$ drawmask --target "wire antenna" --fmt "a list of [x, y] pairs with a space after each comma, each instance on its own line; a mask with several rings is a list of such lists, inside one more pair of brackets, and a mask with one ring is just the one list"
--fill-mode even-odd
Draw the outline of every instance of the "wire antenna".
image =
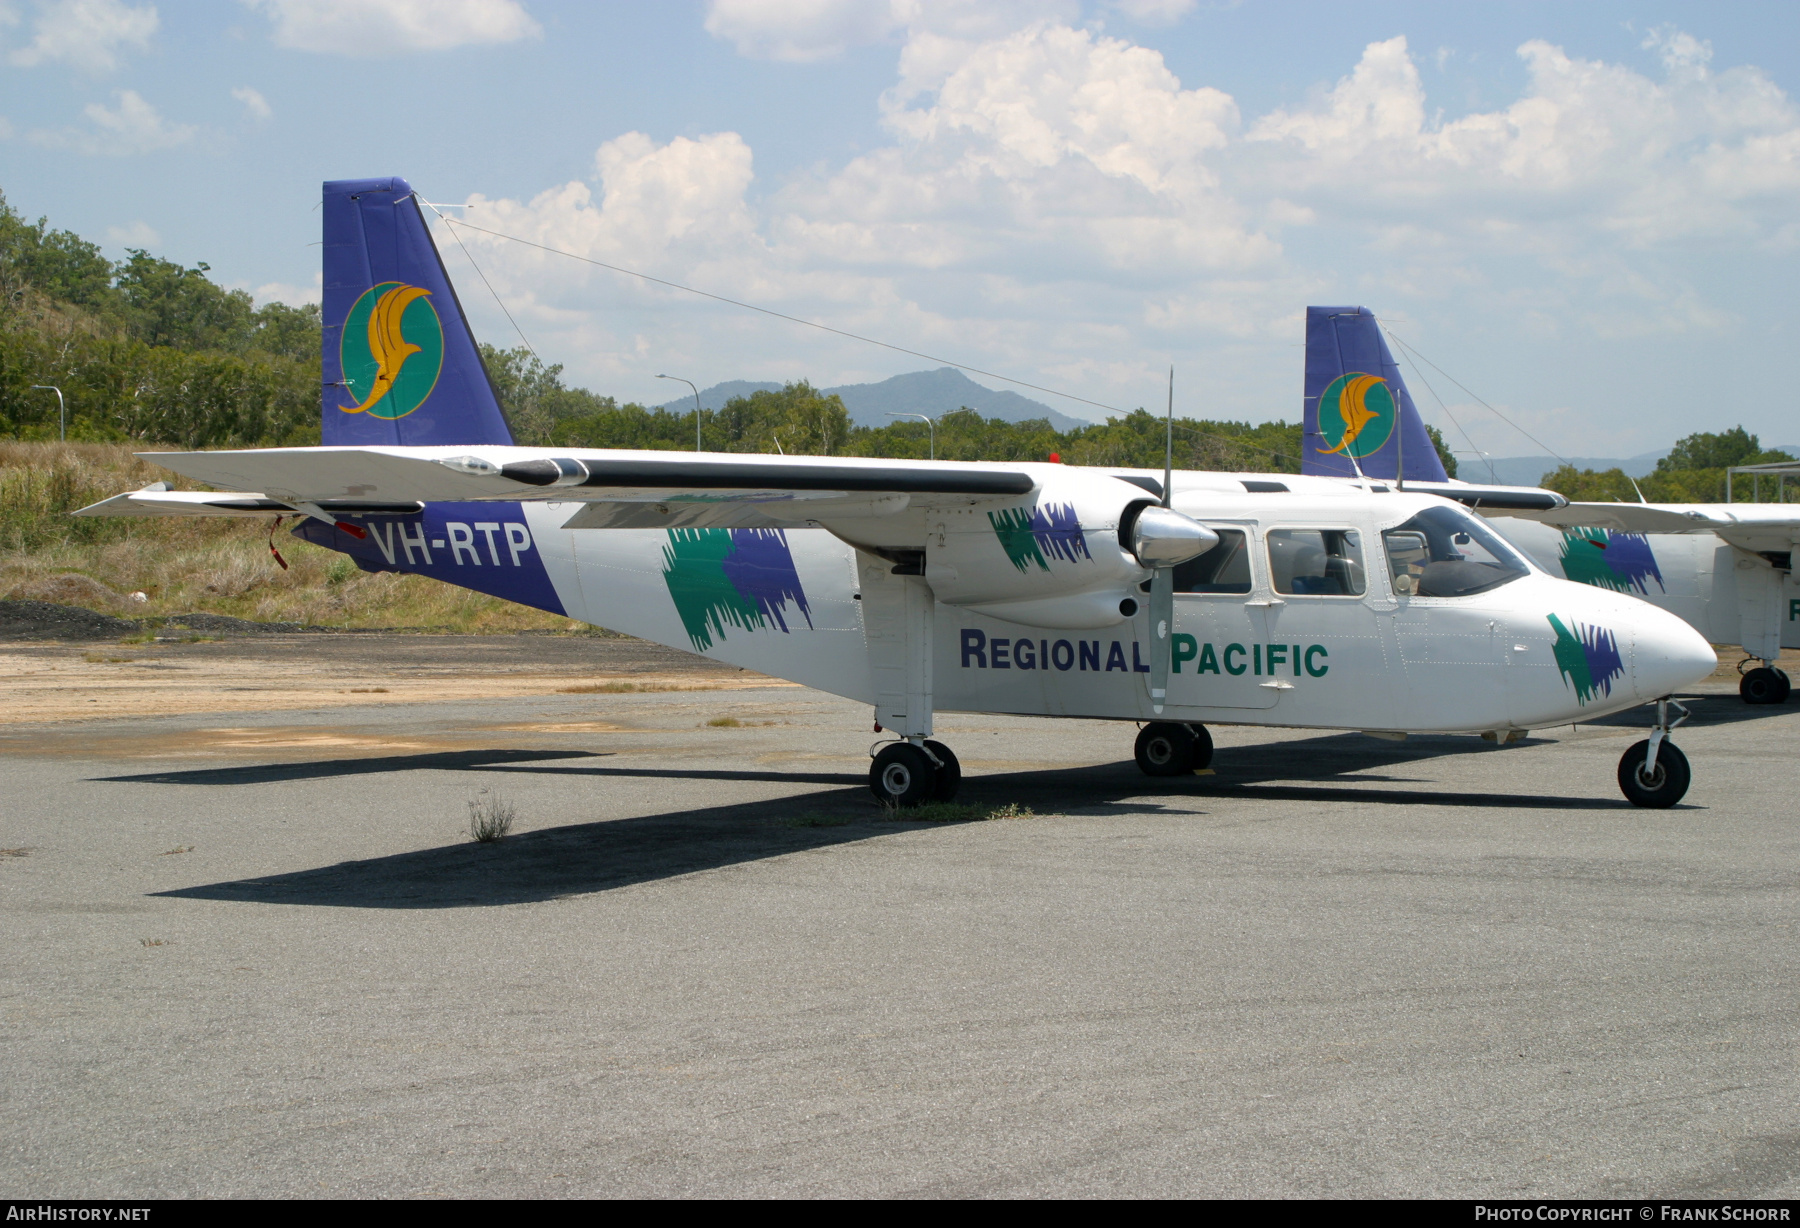
[[[542, 361], [513, 316], [479, 265], [474, 259], [459, 235], [451, 227], [450, 232], [470, 264], [475, 270], [535, 361], [542, 367]], [[452, 220], [442, 212], [439, 206], [424, 200], [415, 193], [413, 198], [431, 209], [448, 228]], [[444, 206], [449, 207], [468, 207], [464, 206]]]
[[1474, 400], [1564, 465], [1570, 462], [1493, 406], [1475, 394], [1451, 375], [1389, 330], [1385, 330], [1394, 341], [1426, 364], [1432, 367]]

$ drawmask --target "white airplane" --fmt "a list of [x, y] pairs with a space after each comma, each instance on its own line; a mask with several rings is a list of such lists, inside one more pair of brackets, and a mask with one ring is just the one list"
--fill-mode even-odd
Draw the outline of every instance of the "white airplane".
[[[1800, 585], [1792, 567], [1792, 553], [1800, 543], [1800, 506], [1777, 504], [1680, 504], [1566, 503], [1532, 506], [1530, 498], [1474, 499], [1447, 478], [1404, 383], [1367, 311], [1361, 308], [1309, 308], [1307, 344], [1306, 439], [1303, 472], [1314, 475], [1392, 479], [1403, 459], [1408, 489], [1434, 489], [1477, 506], [1504, 537], [1549, 575], [1641, 598], [1680, 617], [1712, 643], [1742, 645], [1740, 694], [1751, 704], [1782, 704], [1791, 692], [1789, 678], [1776, 665], [1782, 647], [1800, 647]], [[1407, 452], [1372, 455], [1358, 466], [1318, 436], [1316, 404], [1337, 381], [1376, 380], [1397, 403], [1407, 437]], [[1793, 465], [1757, 466], [1765, 471], [1792, 470]], [[1346, 376], [1355, 371], [1377, 372], [1374, 376]]]
[[1740, 665], [1740, 695], [1750, 704], [1785, 704], [1792, 688], [1787, 674], [1776, 665], [1782, 647], [1800, 647], [1800, 588], [1791, 565], [1792, 552], [1800, 545], [1800, 509], [1791, 504], [1627, 504], [1575, 503], [1549, 511], [1506, 510], [1494, 526], [1543, 570], [1582, 583], [1636, 595], [1681, 617], [1712, 643], [1741, 645], [1746, 657]]
[[[1211, 762], [1208, 722], [1359, 731], [1479, 733], [1502, 745], [1527, 732], [1654, 703], [1655, 727], [1620, 759], [1619, 786], [1637, 806], [1673, 806], [1689, 786], [1688, 762], [1667, 737], [1686, 715], [1671, 693], [1710, 674], [1716, 660], [1705, 640], [1681, 620], [1636, 598], [1546, 575], [1455, 499], [1554, 507], [1559, 495], [1439, 482], [1422, 494], [1368, 479], [1080, 468], [1051, 464], [966, 463], [515, 447], [409, 186], [397, 179], [325, 184], [324, 441], [322, 447], [146, 454], [148, 459], [226, 493], [142, 489], [82, 509], [88, 515], [303, 515], [297, 535], [349, 555], [365, 570], [420, 573], [869, 703], [890, 740], [873, 755], [869, 784], [879, 800], [905, 806], [954, 797], [961, 774], [955, 754], [931, 735], [938, 710], [1137, 721], [1136, 762], [1150, 776], [1187, 775]], [[1379, 378], [1357, 376], [1313, 401], [1313, 421], [1339, 455], [1357, 459], [1419, 446]]]

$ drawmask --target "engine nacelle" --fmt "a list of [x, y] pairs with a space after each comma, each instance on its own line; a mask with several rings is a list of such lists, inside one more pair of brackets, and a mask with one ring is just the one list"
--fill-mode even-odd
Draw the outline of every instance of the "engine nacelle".
[[[1153, 564], [1168, 567], [1171, 554], [1184, 561], [1211, 547], [1217, 537], [1185, 516], [1161, 508], [1139, 488], [1103, 474], [1074, 471], [1015, 501], [986, 500], [968, 507], [933, 511], [927, 521], [925, 576], [938, 601], [1025, 625], [1069, 629], [1093, 629], [1115, 625], [1137, 614], [1144, 598], [1137, 586], [1151, 574], [1129, 548], [1139, 545]], [[1133, 534], [1137, 520], [1148, 515], [1147, 533]]]

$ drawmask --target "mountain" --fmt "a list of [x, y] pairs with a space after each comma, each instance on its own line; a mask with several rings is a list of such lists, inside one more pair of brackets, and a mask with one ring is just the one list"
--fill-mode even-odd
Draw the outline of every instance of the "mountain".
[[[840, 395], [854, 425], [877, 427], [889, 425], [898, 419], [887, 416], [891, 412], [920, 413], [933, 417], [967, 406], [987, 417], [1013, 422], [1047, 418], [1056, 431], [1067, 431], [1091, 424], [1090, 420], [1075, 418], [1014, 392], [993, 390], [978, 384], [956, 369], [949, 367], [905, 374], [876, 383], [847, 385], [821, 389], [821, 393]], [[714, 385], [700, 392], [702, 406], [709, 411], [722, 407], [727, 400], [762, 390], [777, 391], [781, 384], [735, 380]], [[677, 413], [693, 410], [692, 394], [665, 403], [661, 408]]]

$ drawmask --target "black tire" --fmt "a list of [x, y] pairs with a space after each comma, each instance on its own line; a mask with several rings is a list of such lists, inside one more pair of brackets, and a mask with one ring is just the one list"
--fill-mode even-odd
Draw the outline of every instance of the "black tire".
[[902, 807], [915, 807], [932, 800], [937, 774], [931, 762], [920, 749], [906, 742], [891, 743], [875, 756], [870, 769], [870, 786], [879, 802]]
[[953, 801], [959, 789], [962, 775], [958, 759], [946, 745], [934, 740], [927, 740], [922, 744], [941, 761], [935, 772], [935, 781], [933, 789], [933, 800], [943, 802]]
[[1171, 722], [1153, 722], [1143, 727], [1136, 740], [1134, 754], [1140, 770], [1150, 777], [1164, 777], [1190, 774], [1194, 769], [1196, 737], [1188, 726]]
[[1194, 749], [1190, 762], [1190, 770], [1197, 771], [1208, 768], [1212, 762], [1214, 750], [1213, 741], [1208, 730], [1202, 725], [1197, 724], [1188, 726], [1194, 737]]
[[1779, 704], [1785, 701], [1790, 685], [1784, 673], [1769, 667], [1759, 667], [1745, 673], [1740, 680], [1740, 696], [1749, 705], [1766, 705]]
[[1778, 705], [1786, 703], [1791, 693], [1792, 685], [1788, 675], [1783, 671], [1778, 669], [1774, 671], [1780, 680], [1780, 690], [1779, 697], [1772, 702]]
[[1623, 794], [1633, 805], [1649, 808], [1668, 808], [1680, 801], [1690, 787], [1691, 773], [1686, 756], [1666, 739], [1659, 748], [1655, 773], [1650, 780], [1643, 779], [1642, 769], [1648, 757], [1649, 741], [1644, 739], [1628, 748], [1621, 758], [1618, 770], [1618, 781]]

